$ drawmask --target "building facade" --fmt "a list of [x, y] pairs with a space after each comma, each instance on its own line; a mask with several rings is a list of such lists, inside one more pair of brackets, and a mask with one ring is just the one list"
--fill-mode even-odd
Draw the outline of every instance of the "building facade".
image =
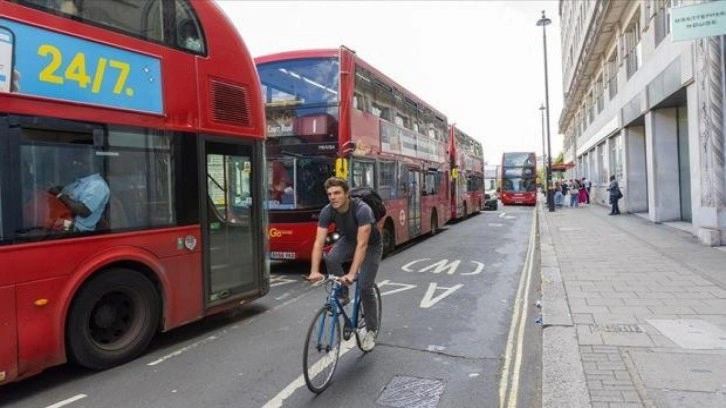
[[616, 176], [624, 195], [620, 203], [621, 211], [644, 214], [653, 222], [683, 221], [692, 225], [691, 230], [703, 244], [713, 246], [726, 245], [726, 198], [724, 128], [724, 36], [717, 36], [678, 42], [671, 41], [670, 10], [674, 7], [686, 7], [702, 0], [604, 0], [578, 1], [560, 0], [564, 105], [559, 120], [559, 132], [565, 136], [563, 144], [565, 160], [574, 162], [575, 166], [565, 177], [572, 178], [586, 177], [592, 181], [591, 202], [608, 205], [607, 185], [610, 175]]

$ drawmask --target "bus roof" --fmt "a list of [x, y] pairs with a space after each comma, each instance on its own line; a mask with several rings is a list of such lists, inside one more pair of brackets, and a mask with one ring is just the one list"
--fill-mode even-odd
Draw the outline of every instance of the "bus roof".
[[254, 58], [257, 65], [288, 60], [315, 58], [334, 58], [340, 55], [341, 50], [347, 50], [355, 55], [356, 64], [375, 74], [379, 78], [383, 79], [398, 90], [405, 93], [410, 99], [421, 105], [423, 105], [446, 123], [448, 118], [443, 113], [436, 109], [430, 104], [426, 102], [379, 70], [361, 58], [352, 50], [344, 46], [337, 49], [320, 49], [294, 50], [270, 54]]

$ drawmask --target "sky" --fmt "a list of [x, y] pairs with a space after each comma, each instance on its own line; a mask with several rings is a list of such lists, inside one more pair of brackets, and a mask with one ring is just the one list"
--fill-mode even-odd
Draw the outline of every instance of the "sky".
[[253, 57], [297, 49], [337, 48], [343, 44], [356, 52], [358, 56], [446, 115], [451, 123], [483, 144], [485, 161], [491, 165], [499, 164], [503, 151], [534, 151], [541, 155], [543, 147], [542, 114], [539, 108], [545, 101], [545, 84], [542, 27], [535, 26], [543, 9], [553, 22], [546, 27], [551, 139], [552, 154], [555, 158], [562, 148], [562, 137], [558, 131], [558, 121], [562, 108], [562, 83], [558, 0], [464, 1], [254, 1], [216, 0], [236, 26]]

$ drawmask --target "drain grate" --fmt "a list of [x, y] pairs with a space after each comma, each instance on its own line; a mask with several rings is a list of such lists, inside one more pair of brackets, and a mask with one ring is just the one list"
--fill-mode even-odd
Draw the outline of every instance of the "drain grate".
[[609, 332], [632, 333], [642, 333], [643, 331], [642, 327], [638, 324], [607, 324], [599, 325], [590, 325], [592, 331]]
[[395, 376], [388, 384], [383, 391], [376, 402], [378, 404], [386, 407], [397, 408], [436, 408], [438, 404], [440, 397], [444, 390], [445, 384], [444, 380], [405, 376]]

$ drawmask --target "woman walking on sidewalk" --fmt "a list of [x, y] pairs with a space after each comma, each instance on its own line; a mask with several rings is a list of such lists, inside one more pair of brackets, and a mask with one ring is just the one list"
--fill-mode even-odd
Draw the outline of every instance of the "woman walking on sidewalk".
[[608, 215], [615, 215], [620, 214], [619, 206], [618, 205], [618, 201], [622, 196], [620, 191], [619, 186], [614, 175], [610, 175], [610, 183], [608, 188], [611, 207], [611, 211]]

